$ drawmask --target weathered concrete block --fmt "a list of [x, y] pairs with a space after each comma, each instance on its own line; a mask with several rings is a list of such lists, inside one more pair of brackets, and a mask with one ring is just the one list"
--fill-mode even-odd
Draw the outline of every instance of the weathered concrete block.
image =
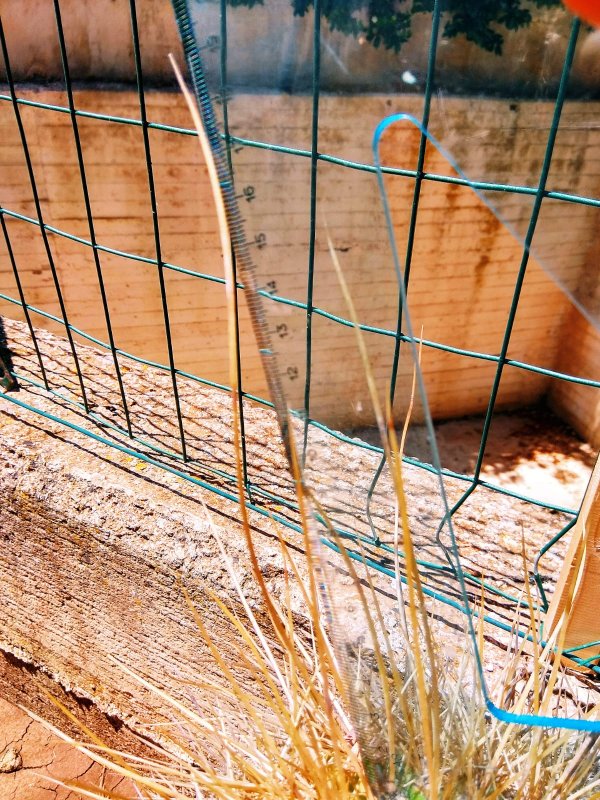
[[[43, 689], [51, 691], [86, 713], [87, 722], [105, 736], [124, 725], [133, 728], [165, 718], [159, 701], [119, 668], [118, 660], [159, 686], [176, 693], [197, 675], [221, 680], [183, 597], [185, 586], [227, 662], [236, 665], [236, 648], [221, 614], [203, 590], [207, 587], [226, 597], [234, 590], [210, 526], [217, 526], [248, 599], [263, 620], [259, 594], [253, 582], [236, 503], [161, 468], [187, 470], [192, 477], [229, 492], [235, 491], [227, 477], [234, 467], [228, 394], [182, 379], [180, 391], [191, 462], [186, 465], [149, 447], [177, 448], [177, 425], [169, 403], [170, 375], [127, 361], [122, 370], [137, 443], [115, 429], [120, 413], [109, 356], [77, 346], [92, 414], [87, 415], [76, 402], [78, 389], [66, 341], [47, 332], [37, 332], [53, 394], [31, 383], [39, 372], [25, 325], [5, 322], [22, 390], [0, 399], [0, 581], [4, 587], [0, 623], [0, 685], [3, 695], [59, 720], [44, 701]], [[530, 555], [564, 523], [564, 516], [479, 488], [454, 518], [465, 569], [516, 594], [523, 586], [522, 535]], [[293, 490], [272, 411], [248, 404], [245, 408], [249, 477], [255, 487], [253, 499], [266, 513], [249, 512], [261, 570], [275, 596], [284, 589], [284, 573], [278, 535], [283, 534], [302, 564], [302, 536], [277, 524], [268, 514], [297, 519], [284, 503], [293, 501]], [[364, 501], [379, 455], [310, 427], [307, 475], [337, 526], [368, 536]], [[434, 536], [441, 509], [435, 475], [406, 465], [404, 477], [414, 539], [421, 559], [443, 558]], [[371, 510], [383, 543], [393, 543], [394, 495], [389, 476], [385, 470]], [[448, 641], [463, 642], [464, 617], [439, 603], [435, 613], [448, 622]], [[456, 585], [448, 574], [425, 570], [427, 587], [456, 598]], [[397, 624], [390, 578], [376, 579], [389, 628]], [[501, 598], [485, 595], [488, 612], [509, 621], [515, 611]], [[365, 555], [392, 567], [393, 557], [363, 539]], [[548, 591], [560, 564], [562, 549], [548, 553]], [[291, 602], [301, 627], [304, 613], [297, 587], [291, 586]], [[445, 484], [452, 503], [467, 486], [449, 477]], [[109, 445], [134, 448], [157, 463], [149, 464]], [[26, 403], [65, 422], [44, 417], [15, 403]], [[74, 429], [76, 425], [100, 438], [102, 442]], [[479, 603], [481, 591], [475, 586], [472, 597]], [[360, 626], [357, 616], [345, 622]]]

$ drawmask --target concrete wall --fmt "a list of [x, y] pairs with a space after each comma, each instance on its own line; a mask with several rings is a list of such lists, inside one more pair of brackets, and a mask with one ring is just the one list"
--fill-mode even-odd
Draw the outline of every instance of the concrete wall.
[[[562, 7], [548, 11], [536, 10], [531, 27], [515, 32], [504, 31], [504, 53], [502, 59], [461, 38], [441, 41], [436, 64], [437, 84], [450, 90], [498, 92], [513, 96], [534, 96], [541, 91], [552, 91], [558, 84], [571, 18]], [[293, 16], [291, 0], [268, 0], [252, 9], [228, 7], [228, 73], [232, 83], [256, 89], [304, 89], [310, 86], [311, 74], [312, 13], [303, 18]], [[412, 20], [413, 36], [398, 54], [361, 42], [323, 26], [322, 86], [325, 90], [396, 90], [409, 88], [402, 76], [407, 69], [414, 77], [413, 92], [423, 91], [431, 24], [430, 14], [416, 14]], [[128, 0], [63, 0], [60, 4], [72, 74], [75, 79], [130, 82], [135, 79]], [[4, 24], [16, 80], [62, 80], [62, 72], [52, 3], [41, 0], [3, 0]], [[173, 84], [173, 77], [166, 54], [181, 52], [170, 0], [145, 0], [136, 4], [145, 77], [151, 82]], [[584, 31], [574, 65], [573, 89], [578, 92], [598, 91], [600, 76], [593, 40], [587, 49], [583, 46], [588, 34]], [[219, 2], [190, 3], [199, 37], [219, 36]]]
[[[550, 401], [557, 411], [562, 416], [586, 439], [596, 446], [600, 445], [600, 406], [597, 389], [565, 382], [556, 382], [550, 394]], [[557, 366], [561, 369], [597, 379], [600, 374], [600, 335], [597, 328], [578, 312], [572, 312], [568, 319], [568, 328], [561, 343], [560, 354]]]
[[[579, 294], [585, 303], [584, 307], [574, 308], [570, 311], [563, 329], [557, 360], [557, 368], [565, 372], [592, 377], [597, 380], [600, 373], [600, 333], [597, 322], [600, 316], [600, 238], [596, 235], [589, 253], [585, 273], [580, 284]], [[598, 390], [591, 387], [556, 381], [553, 386], [550, 395], [551, 402], [560, 414], [566, 418], [585, 438], [597, 445], [600, 443], [600, 403], [598, 399]]]
[[[428, 181], [423, 184], [412, 268], [410, 299], [414, 327], [428, 340], [485, 353], [499, 352], [522, 248], [470, 188]], [[348, 314], [329, 256], [324, 225], [328, 226], [362, 322], [381, 328], [395, 328], [396, 286], [375, 177], [369, 173], [321, 162], [318, 181], [318, 217], [314, 305], [347, 318]], [[309, 159], [246, 147], [234, 156], [237, 173], [256, 190], [253, 201], [241, 200], [249, 234], [266, 231], [268, 245], [255, 253], [264, 285], [275, 278], [279, 295], [305, 300], [309, 233]], [[105, 246], [154, 259], [155, 249], [140, 128], [81, 117], [79, 121], [98, 242]], [[434, 104], [434, 124], [455, 132], [454, 152], [476, 178], [492, 163], [494, 179], [534, 185], [539, 174], [552, 105], [539, 103], [447, 98]], [[152, 129], [150, 135], [157, 190], [163, 260], [205, 273], [223, 275], [216, 226], [206, 175], [195, 138]], [[167, 271], [166, 280], [177, 367], [219, 382], [227, 382], [225, 306], [222, 285]], [[46, 223], [88, 240], [89, 236], [68, 115], [21, 106]], [[352, 330], [315, 315], [311, 415], [339, 428], [371, 421], [370, 404]], [[167, 357], [158, 281], [155, 266], [100, 252], [117, 345], [139, 356], [165, 362]], [[509, 355], [518, 360], [555, 368], [570, 303], [532, 258], [524, 287]], [[377, 121], [394, 110], [419, 114], [421, 100], [414, 96], [323, 96], [319, 150], [350, 160], [371, 163], [370, 140]], [[439, 418], [482, 412], [486, 406], [495, 364], [426, 348], [422, 356], [432, 412]], [[595, 196], [600, 180], [600, 131], [591, 124], [600, 109], [598, 104], [568, 103], [556, 146], [550, 187]], [[596, 211], [590, 208], [545, 201], [536, 238], [543, 258], [574, 289], [582, 279], [596, 228]], [[299, 148], [309, 147], [310, 99], [302, 96], [238, 94], [230, 104], [232, 132]], [[61, 236], [51, 235], [50, 239], [71, 323], [105, 341], [107, 336], [91, 249]], [[10, 218], [6, 220], [28, 303], [55, 314], [60, 311], [38, 228]], [[0, 101], [2, 201], [6, 208], [35, 217], [31, 192], [10, 104]], [[272, 330], [285, 324], [287, 335], [278, 341], [292, 407], [302, 407], [306, 325], [302, 311], [266, 300]], [[500, 407], [511, 407], [536, 402], [552, 388], [548, 378], [508, 366], [501, 388]], [[130, 118], [140, 115], [134, 92], [82, 90], [77, 93], [78, 108]], [[381, 143], [384, 164], [414, 169], [419, 133], [404, 123], [393, 128]], [[386, 180], [401, 254], [406, 240], [414, 181], [396, 176]], [[241, 317], [244, 387], [261, 395], [266, 389], [242, 297]], [[148, 93], [149, 119], [183, 127], [191, 124], [181, 97], [174, 92]], [[393, 339], [369, 333], [367, 338], [379, 387], [384, 391], [390, 374]], [[531, 197], [495, 194], [493, 199], [512, 226], [523, 231], [530, 216]], [[412, 369], [410, 359], [402, 356], [397, 406], [400, 416], [406, 407]], [[0, 244], [0, 290], [17, 296], [4, 240]], [[63, 104], [61, 92], [29, 89], [20, 93], [37, 101]], [[425, 170], [453, 175], [452, 167], [430, 148]], [[17, 307], [2, 303], [2, 314], [18, 316]], [[571, 360], [588, 377], [595, 377], [582, 362]], [[36, 316], [35, 322], [59, 329]]]

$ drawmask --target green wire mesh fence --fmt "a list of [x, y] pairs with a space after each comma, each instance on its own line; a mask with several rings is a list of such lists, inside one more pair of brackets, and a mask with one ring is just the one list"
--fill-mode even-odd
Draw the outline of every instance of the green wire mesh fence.
[[[10, 364], [11, 330], [3, 349], [5, 389], [14, 389], [10, 375], [23, 386], [46, 392], [79, 411], [79, 422], [71, 419], [9, 391], [6, 399], [228, 498], [237, 500], [235, 470], [206, 456], [196, 425], [187, 414], [189, 393], [199, 386], [228, 395], [231, 387], [179, 367], [174, 343], [166, 276], [175, 274], [196, 280], [200, 286], [225, 284], [224, 278], [214, 272], [203, 272], [165, 260], [160, 223], [160, 203], [153, 162], [151, 132], [184, 138], [197, 136], [195, 130], [166, 124], [148, 118], [136, 0], [128, 0], [139, 112], [133, 119], [78, 107], [59, 1], [53, 1], [66, 104], [48, 104], [20, 91], [11, 67], [11, 46], [0, 23], [0, 37], [7, 88], [0, 95], [2, 106], [11, 108], [26, 169], [35, 213], [31, 216], [1, 205], [0, 214], [6, 257], [1, 269], [12, 273], [16, 292], [0, 294], [6, 310], [14, 306], [22, 312], [29, 332], [29, 350], [38, 367], [23, 370]], [[542, 608], [547, 607], [542, 559], [573, 526], [578, 510], [525, 496], [487, 480], [483, 473], [484, 459], [503, 377], [508, 368], [598, 390], [600, 381], [510, 356], [511, 339], [543, 205], [555, 202], [566, 208], [598, 209], [600, 199], [552, 187], [553, 156], [580, 30], [579, 21], [573, 20], [558, 81], [545, 92], [555, 101], [536, 182], [519, 185], [467, 177], [458, 165], [448, 162], [446, 172], [428, 169], [427, 157], [437, 146], [428, 133], [432, 101], [438, 90], [436, 77], [443, 4], [433, 4], [420, 117], [415, 122], [419, 141], [412, 164], [404, 166], [370, 163], [320, 151], [321, 54], [328, 45], [319, 1], [314, 3], [310, 62], [302, 89], [310, 90], [310, 147], [293, 147], [284, 141], [263, 141], [233, 132], [235, 88], [228, 83], [228, 27], [232, 11], [224, 1], [206, 4], [216, 27], [197, 34], [198, 40], [188, 43], [188, 63], [202, 52], [207, 72], [218, 85], [204, 86], [206, 104], [216, 103], [219, 110], [219, 131], [241, 201], [255, 201], [255, 187], [244, 179], [244, 166], [236, 166], [236, 153], [242, 148], [260, 163], [260, 155], [307, 164], [308, 203], [303, 224], [308, 233], [304, 298], [280, 294], [275, 275], [263, 270], [260, 294], [268, 308], [286, 307], [304, 319], [304, 367], [283, 363], [289, 381], [304, 382], [301, 405], [293, 412], [300, 426], [304, 460], [311, 447], [310, 431], [319, 431], [323, 441], [341, 442], [346, 451], [373, 453], [373, 468], [359, 500], [330, 508], [338, 531], [356, 557], [393, 579], [393, 546], [378, 531], [382, 516], [373, 507], [385, 465], [382, 448], [375, 442], [345, 434], [324, 423], [313, 410], [315, 338], [320, 335], [316, 321], [352, 329], [351, 316], [332, 312], [315, 301], [316, 256], [320, 211], [319, 180], [323, 170], [330, 167], [385, 180], [392, 178], [408, 182], [412, 193], [402, 267], [404, 287], [410, 299], [410, 274], [424, 188], [433, 184], [463, 187], [479, 198], [523, 198], [529, 202], [526, 226], [516, 234], [522, 246], [498, 352], [460, 347], [407, 332], [402, 291], [394, 289], [398, 309], [396, 326], [359, 323], [364, 335], [391, 343], [384, 365], [386, 393], [393, 407], [399, 393], [401, 347], [417, 343], [427, 350], [493, 365], [480, 441], [472, 473], [466, 474], [442, 467], [441, 474], [463, 488], [452, 500], [449, 516], [454, 516], [479, 488], [554, 513], [556, 527], [539, 549], [533, 570]], [[147, 181], [147, 212], [152, 221], [154, 252], [152, 256], [107, 246], [99, 238], [80, 131], [81, 121], [88, 118], [109, 126], [128, 126], [139, 132]], [[22, 110], [69, 117], [87, 224], [85, 236], [47, 223]], [[153, 268], [159, 288], [167, 357], [163, 364], [122, 349], [113, 328], [104, 272], [104, 260], [109, 257], [123, 263]], [[107, 334], [105, 341], [71, 322], [51, 242], [63, 238], [91, 252]], [[244, 390], [244, 345], [238, 340], [239, 405], [241, 412], [244, 475], [247, 506], [299, 532], [298, 506], [287, 489], [261, 479], [245, 434], [253, 404], [272, 407], [271, 399]], [[22, 265], [11, 238], [15, 225], [25, 226], [41, 241], [60, 315], [31, 304], [21, 278]], [[175, 431], [169, 438], [161, 434], [159, 416], [154, 430], [140, 425], [140, 403], [132, 400], [126, 372], [132, 360], [162, 378], [156, 384], [169, 400]], [[510, 609], [520, 606], [517, 578], [512, 591], [487, 579], [483, 571], [465, 569], [464, 577], [475, 601], [483, 589], [489, 602], [485, 619], [506, 631], [511, 631]], [[77, 347], [82, 340], [109, 353], [114, 390], [111, 396], [118, 409], [110, 419], [97, 411], [98, 376], [87, 374]], [[69, 397], [61, 390], [56, 368], [48, 359], [34, 321], [38, 317], [63, 329], [74, 378]], [[459, 593], [448, 589], [443, 579], [454, 568], [428, 546], [423, 547], [419, 564], [429, 576], [428, 594], [465, 612]], [[427, 477], [438, 473], [434, 461], [406, 454], [404, 461]], [[250, 242], [258, 254], [265, 249], [268, 235], [259, 231]], [[287, 323], [275, 322], [274, 329], [284, 339]], [[583, 312], [595, 323], [595, 314], [584, 304]], [[379, 208], [377, 223], [383, 229], [383, 208]], [[585, 662], [599, 673], [595, 660]], [[551, 257], [545, 259], [552, 273]]]

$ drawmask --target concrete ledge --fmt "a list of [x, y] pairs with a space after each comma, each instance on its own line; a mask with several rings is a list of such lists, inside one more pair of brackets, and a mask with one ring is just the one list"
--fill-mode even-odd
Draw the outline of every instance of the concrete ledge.
[[[3, 586], [3, 612], [0, 622], [0, 684], [4, 695], [58, 721], [42, 697], [43, 690], [51, 690], [78, 712], [96, 729], [106, 735], [125, 724], [134, 728], [162, 718], [157, 703], [109, 659], [113, 656], [158, 685], [173, 691], [181, 680], [192, 679], [198, 672], [219, 679], [184, 599], [182, 585], [189, 591], [223, 654], [235, 663], [235, 652], [228, 653], [228, 634], [215, 604], [203, 595], [203, 585], [225, 596], [234, 593], [216, 543], [209, 531], [211, 524], [217, 523], [244, 589], [260, 615], [258, 595], [252, 581], [235, 504], [13, 404], [4, 399], [0, 415], [0, 573]], [[261, 566], [275, 593], [281, 584], [282, 568], [277, 534], [272, 522], [254, 513], [252, 521], [260, 535], [256, 543]], [[42, 390], [24, 388], [14, 397], [63, 417], [74, 424], [86, 423], [80, 412]], [[21, 374], [30, 366], [27, 336], [21, 325], [11, 325], [9, 336]], [[105, 358], [89, 348], [79, 349], [85, 374], [99, 376]], [[69, 381], [64, 341], [41, 332], [41, 342], [47, 353], [52, 347]], [[212, 407], [226, 438], [228, 397], [213, 391]], [[153, 377], [140, 367], [131, 371], [142, 393], [156, 393]], [[206, 406], [207, 393], [198, 391], [198, 408]], [[91, 429], [103, 435], [112, 435], [92, 422]], [[62, 381], [56, 373], [52, 377], [55, 386]]]
[[[231, 596], [233, 587], [210, 529], [209, 517], [218, 526], [247, 595], [261, 615], [259, 595], [252, 581], [236, 504], [192, 483], [12, 403], [14, 398], [124, 445], [129, 441], [105, 424], [119, 416], [108, 356], [78, 345], [78, 352], [96, 419], [105, 420], [102, 428], [74, 404], [77, 388], [66, 342], [47, 332], [37, 332], [47, 361], [52, 357], [49, 377], [57, 395], [33, 386], [22, 378], [39, 379], [28, 332], [22, 324], [5, 321], [22, 390], [0, 400], [0, 578], [3, 588], [3, 612], [0, 618], [0, 692], [57, 721], [42, 693], [50, 688], [79, 712], [83, 708], [89, 725], [108, 738], [123, 725], [136, 730], [165, 718], [159, 702], [119, 669], [112, 656], [164, 689], [181, 693], [181, 682], [201, 674], [216, 681], [221, 679], [183, 599], [181, 584], [186, 586], [225, 658], [235, 666], [237, 656], [226, 624], [202, 588]], [[479, 488], [454, 519], [466, 568], [514, 593], [522, 587], [521, 535], [530, 555], [565, 523], [564, 516]], [[338, 525], [367, 533], [364, 500], [378, 455], [310, 429], [308, 474]], [[191, 453], [199, 461], [185, 465], [193, 475], [232, 488], [221, 475], [232, 469], [230, 399], [223, 393], [183, 381], [180, 388]], [[176, 424], [168, 407], [170, 376], [128, 362], [124, 374], [135, 432], [165, 446], [176, 442]], [[293, 490], [271, 410], [248, 406], [246, 435], [252, 481], [292, 500]], [[439, 508], [435, 477], [407, 466], [405, 480], [415, 538], [422, 558], [441, 557], [433, 536]], [[275, 521], [253, 511], [250, 516], [261, 568], [275, 596], [285, 585]], [[393, 540], [393, 491], [385, 472], [372, 508], [383, 542]], [[462, 640], [463, 617], [439, 603], [435, 611]], [[378, 583], [391, 629], [395, 618], [389, 579], [382, 577]], [[548, 592], [558, 571], [564, 546], [547, 555]], [[488, 597], [489, 612], [507, 620], [512, 614], [507, 602]], [[454, 596], [447, 578], [431, 573], [427, 584]], [[465, 484], [448, 478], [447, 488], [451, 503], [465, 490]], [[282, 527], [289, 545], [301, 552], [301, 537]], [[292, 604], [300, 625], [303, 617], [299, 593], [292, 588]], [[265, 507], [280, 515], [292, 514], [276, 500]], [[381, 552], [365, 543], [366, 555], [381, 558]], [[156, 452], [139, 444], [140, 450], [158, 458]], [[165, 464], [181, 464], [164, 456]]]

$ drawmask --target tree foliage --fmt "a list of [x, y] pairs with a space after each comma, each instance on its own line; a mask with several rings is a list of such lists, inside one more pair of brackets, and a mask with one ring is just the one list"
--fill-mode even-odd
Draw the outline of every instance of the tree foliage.
[[[435, 0], [321, 0], [321, 11], [331, 28], [355, 37], [362, 36], [375, 47], [381, 47], [398, 52], [412, 35], [412, 16], [418, 13], [432, 13]], [[440, 0], [444, 15], [443, 36], [450, 39], [463, 35], [484, 50], [501, 55], [504, 41], [502, 29], [514, 31], [531, 25], [534, 9], [548, 8], [560, 5], [560, 0]], [[314, 4], [314, 0], [290, 0], [295, 15], [304, 16]], [[230, 5], [251, 7], [263, 4], [264, 0], [229, 0]]]

